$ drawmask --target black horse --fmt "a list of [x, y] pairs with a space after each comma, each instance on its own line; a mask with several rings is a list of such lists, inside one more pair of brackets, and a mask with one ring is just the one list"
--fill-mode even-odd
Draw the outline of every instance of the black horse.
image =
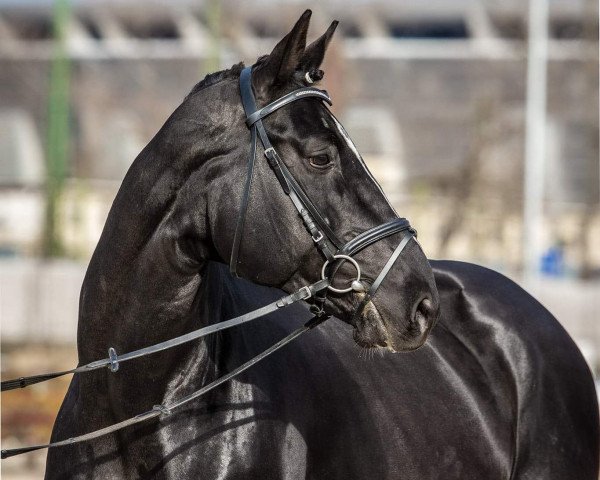
[[[479, 267], [456, 263], [434, 263], [435, 277], [417, 242], [410, 242], [376, 295], [359, 316], [355, 310], [366, 294], [330, 295], [324, 308], [347, 323], [329, 320], [280, 353], [163, 421], [127, 429], [99, 440], [49, 450], [46, 478], [557, 478], [597, 479], [598, 415], [592, 379], [581, 356], [565, 332], [541, 306], [506, 278]], [[250, 145], [238, 88], [241, 65], [206, 78], [190, 94], [134, 162], [118, 194], [82, 285], [78, 334], [79, 363], [103, 358], [109, 345], [120, 353], [161, 341], [209, 323], [218, 322], [267, 303], [281, 292], [232, 278], [219, 263], [231, 258]], [[311, 315], [300, 305], [261, 321], [123, 365], [117, 374], [101, 371], [74, 377], [55, 423], [52, 440], [59, 440], [100, 428], [190, 393], [266, 348]], [[305, 98], [264, 119], [275, 148], [336, 233], [344, 240], [396, 216], [334, 116], [316, 99]], [[291, 291], [316, 280], [323, 261], [268, 164], [258, 161], [236, 270], [250, 281]], [[304, 47], [310, 12], [306, 12], [283, 40], [253, 67], [252, 85], [259, 104], [265, 104], [322, 76], [319, 68], [336, 23], [312, 45]], [[391, 236], [355, 255], [372, 283], [399, 241]], [[426, 347], [410, 355], [395, 355], [387, 351], [413, 350], [424, 343], [438, 316], [441, 298], [441, 318]], [[376, 348], [383, 352], [363, 361], [359, 356]], [[353, 277], [343, 266], [341, 276]]]

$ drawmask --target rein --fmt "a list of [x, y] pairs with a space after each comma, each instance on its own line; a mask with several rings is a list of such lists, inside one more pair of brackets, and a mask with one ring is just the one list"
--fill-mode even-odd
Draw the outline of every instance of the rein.
[[61, 441], [12, 449], [2, 449], [0, 458], [4, 459], [37, 450], [60, 447], [85, 442], [105, 436], [133, 425], [142, 423], [158, 417], [170, 415], [173, 411], [190, 402], [204, 395], [218, 386], [228, 381], [254, 365], [327, 319], [328, 315], [320, 317], [315, 316], [303, 325], [270, 347], [230, 372], [190, 394], [171, 403], [164, 405], [155, 405], [149, 410], [130, 418], [107, 427]]
[[[251, 151], [248, 161], [247, 176], [242, 195], [242, 201], [236, 227], [230, 260], [230, 272], [236, 276], [243, 233], [254, 169], [258, 137], [262, 144], [265, 156], [284, 192], [292, 202], [317, 248], [325, 259], [320, 280], [265, 306], [229, 320], [195, 330], [175, 338], [120, 355], [112, 347], [108, 349], [108, 357], [69, 370], [25, 377], [1, 382], [1, 391], [24, 387], [69, 374], [83, 374], [106, 366], [113, 373], [118, 372], [120, 363], [166, 350], [220, 331], [257, 319], [302, 300], [312, 300], [311, 310], [314, 315], [307, 323], [237, 368], [189, 395], [165, 405], [156, 405], [150, 410], [110, 426], [76, 437], [47, 444], [2, 450], [1, 459], [40, 449], [59, 447], [84, 442], [107, 435], [127, 427], [164, 415], [205, 394], [219, 385], [231, 379], [329, 318], [324, 309], [327, 291], [342, 295], [353, 291], [365, 294], [353, 317], [360, 315], [383, 281], [410, 240], [416, 236], [416, 232], [405, 218], [397, 218], [363, 232], [344, 244], [339, 239], [316, 207], [285, 165], [268, 138], [262, 119], [279, 109], [297, 100], [314, 97], [332, 105], [331, 99], [326, 91], [311, 87], [297, 89], [262, 108], [257, 109], [252, 87], [252, 66], [242, 70], [240, 77], [240, 93], [246, 116], [246, 122], [251, 133]], [[374, 243], [398, 233], [405, 234], [369, 289], [361, 281], [361, 268], [352, 256]], [[356, 270], [356, 279], [352, 281], [350, 287], [343, 289], [335, 288], [332, 284], [334, 276], [345, 261], [352, 263]]]
[[113, 347], [108, 349], [108, 357], [94, 361], [82, 366], [69, 370], [25, 377], [1, 382], [1, 391], [7, 391], [39, 383], [71, 373], [76, 374], [87, 373], [107, 366], [112, 373], [118, 372], [121, 363], [146, 356], [169, 349], [226, 329], [261, 318], [279, 309], [287, 307], [301, 300], [306, 300], [326, 288], [329, 284], [328, 280], [322, 280], [311, 285], [303, 287], [294, 293], [283, 297], [265, 306], [229, 320], [198, 329], [178, 337], [130, 352], [118, 355]]

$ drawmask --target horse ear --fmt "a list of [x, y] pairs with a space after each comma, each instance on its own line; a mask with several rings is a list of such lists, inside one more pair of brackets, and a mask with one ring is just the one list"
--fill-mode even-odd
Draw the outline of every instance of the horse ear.
[[271, 53], [256, 71], [255, 78], [258, 88], [266, 88], [276, 84], [283, 84], [291, 78], [295, 71], [299, 63], [306, 46], [306, 38], [312, 11], [309, 9], [305, 11], [289, 33], [277, 44]]
[[303, 77], [308, 83], [312, 83], [321, 80], [324, 74], [320, 67], [323, 61], [327, 48], [339, 22], [334, 20], [325, 33], [306, 48], [302, 56], [297, 69], [301, 71]]

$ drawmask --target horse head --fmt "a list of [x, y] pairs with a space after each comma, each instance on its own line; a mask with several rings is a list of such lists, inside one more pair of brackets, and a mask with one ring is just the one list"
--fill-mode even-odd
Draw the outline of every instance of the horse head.
[[[324, 261], [300, 216], [263, 153], [266, 145], [259, 146], [254, 172], [248, 172], [248, 157], [254, 153], [248, 126], [243, 122], [251, 112], [240, 113], [239, 92], [234, 92], [235, 113], [225, 115], [232, 122], [226, 127], [236, 139], [236, 147], [214, 161], [214, 181], [207, 193], [209, 224], [215, 247], [221, 260], [234, 262], [232, 268], [240, 275], [257, 283], [276, 286], [290, 292], [317, 280]], [[262, 119], [265, 131], [284, 168], [299, 185], [331, 231], [344, 243], [364, 231], [398, 217], [368, 170], [345, 130], [319, 97], [308, 96], [276, 110]], [[364, 347], [383, 346], [395, 351], [414, 349], [423, 343], [438, 314], [438, 296], [429, 264], [418, 243], [412, 240], [389, 273], [376, 296], [360, 306], [366, 292], [329, 293], [325, 309], [355, 326], [355, 340]], [[251, 85], [257, 108], [264, 107], [292, 92], [315, 85], [324, 75], [320, 67], [338, 22], [333, 22], [324, 34], [310, 45], [305, 46], [310, 15], [308, 10], [269, 55], [260, 58], [251, 70]], [[372, 285], [402, 237], [400, 232], [371, 245], [353, 256], [362, 270], [365, 287]], [[339, 267], [334, 282], [339, 290], [350, 283], [357, 273], [349, 261]], [[242, 185], [249, 174], [254, 176], [245, 200]]]
[[[289, 293], [318, 280], [326, 258], [334, 288], [346, 290], [356, 276], [354, 261], [363, 274], [352, 290], [342, 294], [331, 291], [320, 299], [322, 309], [353, 325], [355, 341], [363, 347], [386, 347], [394, 351], [411, 350], [423, 344], [438, 314], [439, 302], [431, 268], [418, 243], [410, 237], [396, 262], [387, 261], [409, 232], [406, 228], [393, 234], [373, 233], [380, 240], [349, 252], [343, 248], [359, 234], [398, 217], [340, 123], [323, 103], [329, 96], [314, 87], [323, 76], [321, 63], [338, 22], [334, 22], [322, 36], [306, 47], [310, 11], [306, 12], [269, 55], [263, 56], [248, 70], [241, 65], [210, 75], [193, 89], [132, 165], [119, 192], [90, 266], [82, 292], [80, 341], [87, 341], [83, 332], [91, 322], [100, 325], [109, 314], [124, 319], [123, 328], [151, 315], [163, 322], [155, 331], [172, 328], [178, 318], [192, 319], [203, 264], [210, 259], [230, 264], [237, 275], [259, 284], [279, 287]], [[273, 107], [272, 113], [259, 118], [287, 179], [283, 181], [272, 160], [263, 156], [267, 149], [251, 131], [258, 123], [246, 123], [249, 102], [240, 95], [240, 77], [247, 76], [247, 93], [259, 109], [293, 92], [299, 92], [291, 103]], [[374, 297], [368, 291], [384, 270], [386, 275]], [[287, 181], [302, 198], [299, 206], [285, 186]], [[331, 255], [350, 252], [352, 261], [341, 262]], [[303, 213], [307, 202], [313, 206]], [[113, 300], [119, 294], [120, 304]], [[123, 338], [131, 338], [124, 330]]]

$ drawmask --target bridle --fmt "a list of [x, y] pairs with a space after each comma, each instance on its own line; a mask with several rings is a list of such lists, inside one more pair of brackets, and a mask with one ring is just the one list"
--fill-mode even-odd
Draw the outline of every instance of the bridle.
[[[332, 105], [331, 99], [326, 91], [311, 87], [299, 88], [258, 110], [252, 89], [252, 66], [241, 71], [240, 82], [241, 97], [246, 116], [246, 122], [251, 132], [251, 146], [240, 212], [237, 222], [230, 259], [230, 272], [236, 276], [245, 221], [248, 206], [256, 156], [258, 137], [264, 148], [264, 154], [284, 192], [291, 200], [318, 250], [325, 259], [321, 272], [321, 279], [258, 309], [226, 321], [204, 327], [172, 339], [120, 355], [112, 347], [108, 349], [108, 357], [69, 370], [25, 377], [1, 382], [2, 391], [21, 388], [72, 373], [82, 374], [106, 367], [113, 373], [117, 372], [121, 363], [169, 349], [222, 330], [254, 320], [303, 300], [311, 303], [311, 310], [314, 316], [303, 325], [270, 347], [230, 372], [188, 395], [165, 405], [156, 405], [150, 410], [110, 426], [76, 437], [41, 445], [2, 450], [1, 459], [36, 450], [71, 445], [102, 437], [132, 425], [170, 414], [176, 409], [196, 399], [254, 365], [301, 335], [329, 318], [324, 308], [327, 292], [343, 294], [353, 291], [365, 294], [353, 316], [360, 315], [383, 281], [410, 240], [415, 236], [416, 232], [405, 218], [397, 218], [363, 232], [344, 244], [339, 239], [283, 162], [269, 140], [262, 119], [279, 109], [297, 100], [314, 97]], [[403, 237], [368, 290], [361, 280], [361, 267], [352, 256], [371, 245], [390, 236], [402, 232]], [[339, 268], [346, 260], [356, 267], [357, 276], [348, 288], [336, 288], [331, 283]]]
[[[301, 99], [316, 98], [327, 104], [332, 105], [331, 99], [326, 91], [313, 87], [298, 88], [261, 108], [257, 108], [252, 86], [252, 67], [247, 67], [242, 70], [240, 77], [240, 90], [242, 102], [246, 116], [246, 123], [251, 133], [251, 146], [247, 166], [247, 174], [230, 259], [230, 270], [233, 275], [237, 275], [241, 245], [253, 176], [257, 147], [257, 138], [259, 138], [264, 150], [264, 154], [283, 191], [290, 199], [302, 220], [316, 247], [325, 259], [321, 274], [321, 280], [329, 280], [329, 285], [312, 298], [312, 311], [316, 314], [324, 314], [324, 304], [327, 291], [342, 294], [353, 291], [365, 293], [366, 289], [361, 280], [361, 269], [353, 255], [374, 243], [397, 233], [406, 232], [401, 241], [365, 295], [366, 300], [361, 302], [354, 316], [360, 315], [368, 302], [376, 292], [402, 251], [416, 232], [405, 218], [397, 218], [363, 232], [345, 244], [339, 239], [323, 216], [293, 176], [271, 143], [262, 120], [281, 108]], [[344, 261], [352, 263], [356, 270], [357, 277], [349, 287], [341, 289], [333, 286], [332, 279]]]

